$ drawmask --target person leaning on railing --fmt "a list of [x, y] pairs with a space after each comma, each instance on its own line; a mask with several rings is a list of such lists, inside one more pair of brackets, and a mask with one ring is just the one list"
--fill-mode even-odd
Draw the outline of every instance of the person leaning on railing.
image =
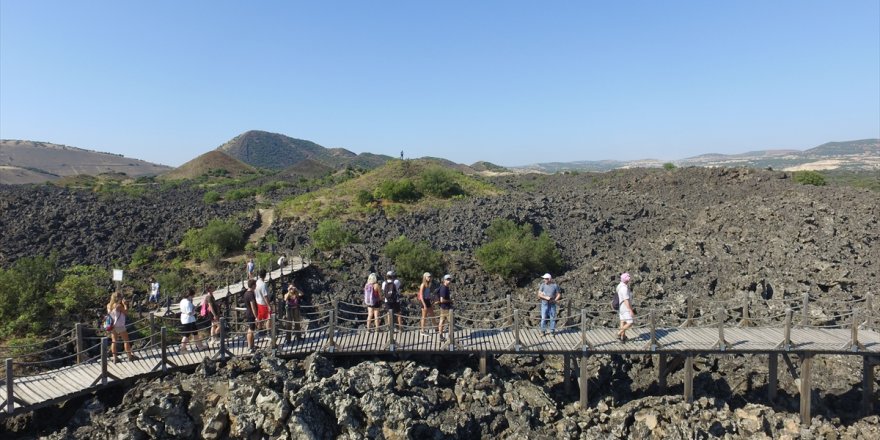
[[285, 309], [286, 313], [286, 319], [288, 322], [288, 328], [291, 332], [286, 333], [285, 342], [290, 342], [292, 333], [296, 341], [303, 339], [301, 324], [302, 319], [300, 309], [300, 304], [304, 294], [291, 283], [289, 286], [284, 298]]

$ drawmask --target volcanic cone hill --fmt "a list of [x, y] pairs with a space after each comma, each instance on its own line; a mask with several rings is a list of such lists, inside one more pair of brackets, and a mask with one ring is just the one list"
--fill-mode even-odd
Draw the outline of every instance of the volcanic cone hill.
[[257, 172], [255, 168], [222, 152], [223, 151], [214, 150], [203, 154], [189, 161], [177, 168], [159, 176], [160, 179], [170, 180], [179, 179], [195, 179], [207, 174], [211, 174], [222, 175], [228, 177], [235, 178], [247, 173], [252, 173]]
[[366, 168], [372, 168], [379, 165], [390, 158], [386, 156], [367, 154], [358, 155], [350, 151], [339, 148], [329, 149], [310, 141], [298, 139], [279, 134], [253, 130], [239, 135], [217, 148], [219, 150], [241, 161], [256, 167], [278, 170], [293, 166], [300, 162], [310, 159], [334, 168], [351, 164]]

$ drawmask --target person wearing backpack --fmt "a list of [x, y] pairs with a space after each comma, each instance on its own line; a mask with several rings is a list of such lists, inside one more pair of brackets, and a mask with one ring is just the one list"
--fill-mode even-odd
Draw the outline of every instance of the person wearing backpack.
[[626, 335], [626, 330], [632, 327], [634, 320], [634, 313], [631, 302], [632, 301], [631, 292], [629, 285], [631, 278], [630, 273], [623, 273], [620, 277], [620, 282], [616, 289], [616, 293], [619, 305], [619, 309], [620, 329], [618, 333], [618, 338], [621, 342], [625, 342], [629, 339]]
[[[381, 298], [380, 296], [381, 288], [378, 283], [378, 276], [374, 273], [370, 273], [367, 281], [364, 287], [364, 303], [367, 309], [367, 317], [366, 326], [368, 331], [371, 332], [375, 329], [378, 330], [379, 324], [379, 314], [381, 307]], [[371, 322], [375, 323], [371, 329]]]
[[420, 334], [423, 336], [430, 336], [430, 333], [426, 329], [425, 324], [428, 317], [430, 316], [429, 327], [433, 325], [431, 323], [435, 318], [432, 301], [431, 287], [432, 275], [426, 271], [423, 275], [423, 279], [419, 289], [418, 297], [421, 304], [421, 309]]
[[386, 279], [382, 284], [382, 290], [384, 297], [385, 307], [397, 317], [397, 322], [399, 331], [403, 332], [403, 321], [401, 313], [400, 294], [400, 281], [398, 280], [394, 271], [388, 271], [386, 275]]
[[111, 339], [111, 350], [113, 362], [118, 364], [117, 349], [117, 343], [120, 339], [123, 341], [124, 349], [127, 354], [130, 361], [140, 359], [133, 354], [126, 327], [127, 305], [123, 297], [120, 299], [118, 293], [115, 292], [111, 294], [110, 300], [106, 307], [108, 316], [112, 322], [109, 331]]
[[454, 279], [450, 274], [445, 274], [443, 278], [442, 284], [439, 289], [438, 298], [440, 309], [438, 327], [438, 332], [440, 335], [440, 340], [445, 342], [446, 338], [443, 332], [444, 323], [448, 321], [450, 316], [450, 312], [453, 308], [453, 303], [451, 299], [450, 285]]
[[210, 343], [216, 343], [219, 341], [220, 329], [220, 311], [213, 294], [213, 288], [206, 288], [206, 292], [202, 300], [200, 315], [202, 318], [210, 322]]
[[541, 302], [541, 313], [540, 328], [543, 335], [547, 337], [546, 322], [549, 318], [550, 324], [550, 333], [555, 336], [556, 315], [557, 311], [557, 304], [561, 296], [559, 287], [556, 283], [552, 281], [552, 277], [549, 273], [545, 273], [542, 277], [543, 281], [538, 290], [537, 294]]

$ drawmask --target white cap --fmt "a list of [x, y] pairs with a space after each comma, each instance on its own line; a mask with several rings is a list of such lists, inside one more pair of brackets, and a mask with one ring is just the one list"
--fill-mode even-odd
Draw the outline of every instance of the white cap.
[[545, 273], [542, 277], [544, 279], [551, 279], [551, 275], [549, 273]]
[[444, 274], [443, 280], [453, 280], [453, 278], [450, 274], [446, 274], [445, 276]]
[[393, 270], [389, 270], [391, 271], [388, 271], [386, 275], [391, 277], [395, 276], [395, 272]]

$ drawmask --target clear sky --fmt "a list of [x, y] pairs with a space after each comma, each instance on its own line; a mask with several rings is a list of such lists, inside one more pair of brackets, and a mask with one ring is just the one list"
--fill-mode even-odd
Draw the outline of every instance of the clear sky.
[[0, 138], [44, 141], [115, 153], [175, 166], [212, 149], [248, 129], [266, 130], [349, 150], [411, 157], [440, 156], [463, 164], [483, 160], [509, 166], [555, 161], [652, 158], [673, 160], [704, 153], [733, 153], [772, 148], [807, 149], [825, 142], [880, 137], [880, 0], [668, 1], [226, 1], [88, 1], [0, 0]]

